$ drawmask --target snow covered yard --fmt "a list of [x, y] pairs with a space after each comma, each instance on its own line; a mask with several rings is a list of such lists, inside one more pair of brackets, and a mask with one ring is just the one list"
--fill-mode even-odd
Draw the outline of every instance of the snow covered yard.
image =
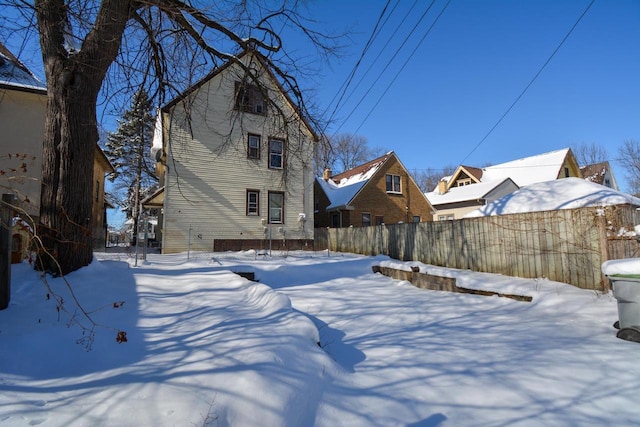
[[[530, 280], [421, 266], [434, 274], [453, 275], [461, 286], [533, 295], [531, 304], [502, 298], [423, 290], [372, 272], [372, 264], [403, 265], [384, 257], [299, 252], [263, 257], [248, 252], [205, 254], [151, 256], [134, 268], [132, 259], [122, 254], [97, 254], [98, 261], [68, 276], [79, 298], [96, 321], [112, 329], [97, 328], [91, 351], [75, 341], [83, 336], [56, 308], [36, 274], [25, 265], [13, 266], [12, 305], [0, 315], [0, 425], [5, 426], [429, 426], [566, 426], [637, 425], [640, 420], [640, 344], [617, 339], [612, 325], [618, 316], [614, 297], [544, 280]], [[75, 309], [61, 279], [48, 279], [54, 289], [64, 295], [67, 310]], [[246, 280], [232, 272], [254, 272], [258, 283]], [[128, 342], [116, 344], [116, 330], [126, 331]]]

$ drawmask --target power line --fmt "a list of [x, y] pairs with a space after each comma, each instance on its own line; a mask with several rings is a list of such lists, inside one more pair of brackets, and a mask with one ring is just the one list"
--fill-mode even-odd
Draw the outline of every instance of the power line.
[[392, 80], [388, 85], [385, 90], [381, 95], [365, 117], [360, 124], [354, 133], [356, 134], [377, 107], [383, 98], [414, 55], [418, 49], [434, 27], [440, 18], [451, 2], [453, 0], [448, 0], [447, 2], [434, 21], [406, 60], [402, 66], [398, 71]]
[[399, 3], [396, 4], [382, 25], [378, 28], [391, 0], [387, 0], [387, 1], [380, 15], [368, 40], [351, 72], [336, 94], [329, 103], [328, 105], [332, 104], [340, 92], [341, 90], [342, 92], [329, 118], [327, 123], [330, 123], [337, 111], [352, 81], [355, 74], [363, 59], [379, 32], [384, 26]]
[[365, 98], [366, 98], [373, 88], [373, 87], [380, 79], [385, 71], [388, 67], [395, 59], [399, 53], [415, 31], [419, 25], [424, 19], [432, 7], [436, 0], [432, 0], [427, 8], [418, 21], [411, 30], [410, 32], [405, 38], [400, 46], [394, 54], [382, 69], [378, 76], [370, 86], [351, 111], [343, 121], [341, 125], [336, 129], [334, 133], [337, 133], [353, 114], [360, 105]]
[[522, 91], [504, 113], [486, 134], [460, 163], [463, 164], [486, 140], [515, 106], [539, 76], [562, 46], [595, 2], [595, 0], [591, 0], [591, 1], [568, 32], [542, 66]]
[[[398, 31], [402, 25], [408, 18], [412, 11], [415, 7], [419, 0], [415, 0], [411, 7], [407, 11], [396, 28], [391, 35], [387, 40], [367, 69], [359, 79], [358, 83], [355, 86], [351, 91], [351, 94], [355, 93], [360, 86], [363, 82], [365, 77], [366, 77], [385, 51], [390, 43], [394, 38]], [[337, 110], [338, 113], [342, 108], [342, 105]], [[399, 4], [397, 2], [396, 6]]]

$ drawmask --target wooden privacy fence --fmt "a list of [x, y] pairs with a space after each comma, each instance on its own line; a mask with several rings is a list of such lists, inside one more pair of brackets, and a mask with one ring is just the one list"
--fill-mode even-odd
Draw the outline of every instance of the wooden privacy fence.
[[601, 272], [601, 264], [608, 259], [638, 256], [638, 243], [635, 237], [626, 237], [624, 231], [632, 231], [639, 218], [634, 206], [609, 206], [604, 208], [587, 208], [518, 214], [445, 221], [315, 230], [315, 248], [369, 255], [384, 254], [399, 260], [413, 260], [433, 265], [528, 278], [545, 278], [587, 289], [608, 290], [608, 282]]

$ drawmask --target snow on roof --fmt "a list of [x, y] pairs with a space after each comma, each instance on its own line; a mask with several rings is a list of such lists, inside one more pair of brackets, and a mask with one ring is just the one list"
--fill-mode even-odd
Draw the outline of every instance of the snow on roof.
[[561, 168], [570, 149], [563, 149], [537, 155], [519, 159], [504, 163], [483, 168], [482, 181], [493, 181], [509, 177], [520, 187], [526, 186], [531, 184], [553, 180], [557, 179]]
[[424, 194], [432, 205], [440, 205], [450, 203], [462, 202], [462, 201], [482, 199], [489, 193], [509, 178], [501, 179], [481, 182], [463, 186], [450, 188], [447, 192], [443, 194], [439, 193], [437, 189], [431, 192]]
[[20, 88], [36, 90], [42, 91], [46, 91], [46, 84], [41, 81], [26, 67], [1, 44], [0, 45], [0, 84]]
[[156, 110], [156, 118], [154, 128], [151, 151], [150, 152], [152, 159], [156, 159], [157, 153], [162, 151], [163, 147], [163, 141], [162, 118], [162, 113], [159, 107]]
[[321, 177], [316, 178], [318, 182], [329, 199], [331, 204], [326, 209], [331, 209], [346, 206], [387, 160], [393, 154], [393, 150], [376, 159], [332, 177], [326, 181]]
[[584, 207], [593, 207], [610, 205], [629, 204], [640, 207], [640, 199], [598, 184], [580, 178], [570, 177], [529, 185], [469, 213], [465, 217], [493, 216], [497, 215], [565, 209], [572, 209]]

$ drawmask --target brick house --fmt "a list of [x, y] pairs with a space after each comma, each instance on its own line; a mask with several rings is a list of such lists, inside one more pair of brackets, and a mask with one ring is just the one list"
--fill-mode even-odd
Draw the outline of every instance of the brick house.
[[332, 176], [330, 171], [326, 170], [323, 177], [317, 177], [314, 185], [315, 227], [343, 227], [431, 221], [433, 209], [426, 198], [395, 153], [391, 151], [380, 157], [345, 172]]

